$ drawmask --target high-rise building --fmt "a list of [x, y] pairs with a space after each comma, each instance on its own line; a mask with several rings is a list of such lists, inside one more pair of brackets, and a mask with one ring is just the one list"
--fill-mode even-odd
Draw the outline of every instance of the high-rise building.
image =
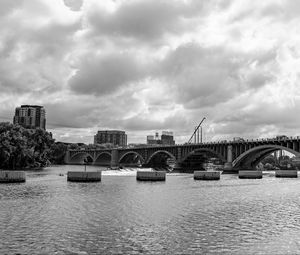
[[94, 137], [94, 144], [99, 144], [110, 143], [116, 146], [126, 146], [127, 144], [127, 136], [125, 133], [125, 131], [113, 130], [101, 130], [103, 131], [98, 131], [96, 135]]
[[45, 130], [46, 128], [46, 115], [45, 110], [43, 106], [33, 105], [21, 105], [21, 107], [17, 107], [15, 110], [15, 115], [13, 121], [14, 124], [18, 124], [26, 128], [40, 128]]

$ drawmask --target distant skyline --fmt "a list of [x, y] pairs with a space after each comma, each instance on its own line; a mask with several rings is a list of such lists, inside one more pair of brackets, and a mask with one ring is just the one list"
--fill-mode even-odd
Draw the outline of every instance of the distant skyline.
[[203, 127], [205, 140], [223, 140], [238, 136], [248, 138], [273, 137], [277, 135], [300, 136], [300, 121], [298, 114], [300, 107], [300, 31], [299, 22], [300, 2], [287, 0], [244, 1], [232, 0], [100, 0], [1, 0], [0, 5], [0, 121], [13, 121], [15, 108], [23, 104], [43, 105], [46, 111], [47, 127], [57, 141], [92, 143], [97, 130], [108, 129], [125, 130], [128, 136], [128, 143], [146, 143], [146, 136], [158, 131], [167, 130], [173, 131], [176, 143], [183, 143], [187, 141], [202, 118], [206, 117]]

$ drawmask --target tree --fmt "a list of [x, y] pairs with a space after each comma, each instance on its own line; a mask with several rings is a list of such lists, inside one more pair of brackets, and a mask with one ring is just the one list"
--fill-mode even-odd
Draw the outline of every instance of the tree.
[[268, 164], [266, 163], [273, 165], [273, 166], [276, 165], [276, 160], [274, 156], [272, 155], [270, 155], [268, 156], [261, 161], [263, 164]]
[[51, 148], [51, 162], [54, 164], [63, 164], [64, 162], [64, 157], [66, 152], [68, 148], [68, 146], [66, 144], [58, 142], [57, 142], [53, 144]]
[[14, 125], [9, 123], [0, 123], [0, 167], [6, 169], [19, 169], [26, 168], [43, 167], [48, 165], [51, 152], [50, 148], [54, 142], [54, 140], [51, 135], [51, 134], [44, 130], [40, 129], [26, 129], [18, 125]]

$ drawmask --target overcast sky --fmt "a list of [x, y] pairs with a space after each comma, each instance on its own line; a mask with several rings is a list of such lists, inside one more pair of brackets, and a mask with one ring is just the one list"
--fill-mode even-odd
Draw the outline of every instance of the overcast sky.
[[129, 143], [145, 142], [147, 134], [152, 134], [156, 131], [169, 130], [174, 132], [177, 143], [186, 142], [196, 126], [203, 117], [207, 118], [203, 125], [205, 141], [227, 139], [237, 136], [248, 138], [270, 137], [282, 134], [291, 136], [300, 135], [300, 84], [300, 1], [288, 0], [254, 0], [250, 1], [212, 0], [81, 0], [0, 0], [0, 121], [12, 121], [15, 107], [25, 104], [43, 104], [47, 114], [47, 129], [53, 133], [55, 139], [59, 141], [93, 143], [93, 134], [102, 129], [119, 129], [127, 131]]

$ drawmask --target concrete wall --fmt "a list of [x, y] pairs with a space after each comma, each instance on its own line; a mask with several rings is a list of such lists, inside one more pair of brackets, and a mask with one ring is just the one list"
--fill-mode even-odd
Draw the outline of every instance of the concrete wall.
[[262, 171], [258, 171], [250, 170], [249, 171], [245, 170], [243, 170], [239, 171], [239, 175], [238, 173], [240, 179], [261, 179], [262, 177]]
[[166, 177], [166, 172], [164, 171], [138, 171], [137, 174], [136, 179], [142, 181], [165, 181]]
[[220, 178], [220, 172], [218, 171], [194, 171], [194, 179], [197, 180], [219, 180]]
[[21, 182], [25, 182], [26, 180], [26, 175], [24, 171], [0, 171], [0, 183], [4, 183]]
[[296, 178], [298, 177], [298, 173], [297, 170], [276, 170], [275, 172], [275, 176], [277, 177], [281, 177], [285, 178], [283, 177], [290, 178]]
[[101, 171], [97, 172], [85, 172], [69, 171], [67, 174], [67, 179], [68, 181], [79, 182], [90, 182], [101, 181]]

